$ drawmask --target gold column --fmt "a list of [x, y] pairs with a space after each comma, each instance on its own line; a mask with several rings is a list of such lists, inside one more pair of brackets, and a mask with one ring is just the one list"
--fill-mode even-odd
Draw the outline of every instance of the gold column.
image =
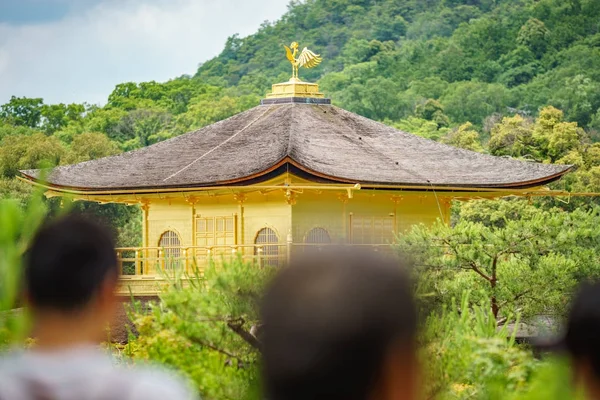
[[289, 226], [288, 233], [286, 239], [286, 243], [287, 263], [289, 264], [292, 255], [293, 237], [293, 207], [297, 201], [297, 194], [294, 192], [288, 189], [285, 194], [286, 201], [289, 206]]
[[148, 253], [149, 239], [149, 226], [148, 222], [149, 204], [148, 200], [143, 200], [142, 203], [141, 208], [143, 212], [143, 238], [142, 242], [143, 250], [143, 274], [148, 275], [150, 271], [150, 263], [148, 259], [149, 255]]
[[242, 193], [234, 194], [234, 199], [238, 204], [238, 208], [239, 222], [237, 232], [238, 237], [236, 239], [236, 244], [243, 245], [245, 241], [244, 232], [244, 203], [246, 200], [246, 195]]
[[234, 199], [238, 204], [238, 218], [234, 218], [236, 232], [235, 244], [243, 247], [238, 248], [239, 253], [244, 257], [248, 255], [254, 255], [254, 250], [251, 248], [247, 249], [243, 246], [245, 242], [245, 224], [244, 207], [244, 203], [246, 200], [246, 195], [242, 193], [234, 193]]
[[399, 235], [399, 217], [398, 208], [404, 197], [402, 196], [392, 196], [392, 200], [394, 204], [394, 210], [393, 208], [394, 216], [394, 231], [395, 235]]
[[450, 199], [446, 197], [442, 199], [442, 203], [444, 212], [444, 220], [445, 224], [449, 226], [451, 222], [451, 199]]
[[[191, 222], [192, 226], [191, 233], [191, 247], [196, 246], [196, 228], [197, 230], [195, 218], [197, 198], [192, 197], [187, 200], [191, 207]], [[191, 258], [193, 262], [196, 253], [195, 249], [189, 249], [184, 251], [185, 261], [184, 259], [185, 269], [186, 273], [189, 273], [189, 259]]]
[[350, 235], [349, 236], [348, 225], [348, 218], [347, 213], [346, 206], [348, 202], [349, 198], [347, 194], [339, 194], [338, 197], [342, 204], [342, 224], [343, 242], [345, 243], [349, 243]]
[[191, 206], [191, 222], [192, 226], [191, 233], [192, 235], [190, 244], [193, 246], [197, 245], [196, 244], [196, 224], [195, 220], [196, 210], [195, 203], [196, 205], [196, 200], [194, 199], [190, 199], [189, 202]]

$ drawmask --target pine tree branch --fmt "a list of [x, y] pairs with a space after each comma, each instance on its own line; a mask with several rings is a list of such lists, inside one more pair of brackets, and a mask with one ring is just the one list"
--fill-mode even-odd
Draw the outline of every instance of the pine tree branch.
[[242, 317], [234, 319], [227, 321], [227, 326], [234, 332], [238, 335], [247, 343], [252, 347], [260, 351], [262, 347], [258, 339], [247, 330], [243, 328], [245, 321]]

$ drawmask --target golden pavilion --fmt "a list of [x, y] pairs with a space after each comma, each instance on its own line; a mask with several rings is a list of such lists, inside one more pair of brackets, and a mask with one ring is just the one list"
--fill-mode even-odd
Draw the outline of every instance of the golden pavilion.
[[22, 171], [22, 179], [47, 188], [47, 196], [70, 196], [79, 200], [140, 205], [143, 211], [143, 247], [118, 249], [120, 259], [134, 274], [124, 277], [137, 294], [154, 294], [162, 270], [194, 268], [214, 256], [241, 256], [265, 264], [278, 264], [302, 249], [334, 243], [386, 248], [401, 233], [417, 223], [429, 224], [439, 219], [449, 222], [451, 200], [537, 194], [543, 186], [558, 179], [569, 170], [570, 166], [534, 163], [482, 154], [449, 146], [398, 130], [334, 106], [319, 90], [317, 84], [304, 82], [297, 78], [297, 66], [309, 67], [318, 64], [320, 57], [305, 48], [297, 59], [297, 43], [286, 49], [295, 74], [288, 82], [273, 85], [272, 90], [256, 107], [201, 129], [134, 151], [73, 165], [57, 167], [41, 182], [39, 170]]

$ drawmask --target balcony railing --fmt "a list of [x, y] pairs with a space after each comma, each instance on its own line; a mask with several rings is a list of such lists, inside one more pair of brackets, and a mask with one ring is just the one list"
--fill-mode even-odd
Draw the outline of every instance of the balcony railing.
[[[285, 244], [236, 245], [201, 246], [181, 247], [132, 247], [116, 249], [120, 269], [124, 278], [131, 276], [152, 276], [172, 272], [194, 273], [201, 270], [212, 262], [229, 262], [238, 258], [245, 262], [252, 262], [260, 267], [267, 266], [283, 266], [292, 256], [309, 251], [316, 251], [333, 245], [330, 244], [305, 244], [287, 243]], [[392, 251], [390, 244], [352, 244], [347, 246], [369, 248], [375, 251], [388, 252]]]

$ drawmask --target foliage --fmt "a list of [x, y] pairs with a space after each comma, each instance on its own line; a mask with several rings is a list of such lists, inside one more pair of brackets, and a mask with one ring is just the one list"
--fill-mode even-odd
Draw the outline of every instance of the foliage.
[[427, 319], [421, 339], [424, 345], [425, 370], [428, 374], [428, 399], [434, 395], [438, 399], [453, 399], [486, 398], [486, 393], [493, 386], [498, 385], [509, 391], [518, 391], [525, 387], [535, 366], [535, 362], [529, 353], [515, 346], [514, 339], [506, 340], [512, 333], [505, 326], [498, 330], [496, 321], [488, 305], [471, 305], [469, 294], [465, 292], [459, 305], [454, 301], [440, 313], [433, 314]]
[[515, 198], [506, 198], [495, 200], [484, 200], [464, 202], [459, 208], [453, 225], [459, 221], [480, 223], [488, 227], [499, 228], [505, 228], [508, 221], [516, 221], [520, 220], [529, 221], [540, 212], [538, 208], [527, 200]]
[[[521, 110], [531, 115], [543, 106], [551, 104], [564, 110], [568, 119], [587, 129], [600, 105], [600, 98], [596, 89], [600, 78], [600, 53], [597, 21], [600, 9], [594, 1], [523, 0], [518, 2], [500, 1], [431, 0], [421, 1], [321, 0], [292, 3], [287, 14], [279, 21], [264, 24], [256, 34], [243, 38], [233, 36], [229, 38], [222, 53], [199, 67], [195, 77], [237, 88], [249, 75], [260, 84], [257, 93], [265, 93], [269, 84], [289, 75], [289, 66], [281, 54], [281, 40], [298, 40], [317, 49], [324, 56], [323, 67], [305, 72], [305, 80], [319, 80], [323, 88], [338, 105], [371, 118], [397, 120], [410, 116], [417, 106], [429, 100], [438, 101], [453, 124], [469, 122], [479, 126], [487, 116], [494, 112], [506, 114], [514, 110]], [[389, 100], [385, 111], [376, 109], [381, 106], [367, 99], [374, 93], [379, 93]], [[417, 87], [431, 87], [431, 93], [420, 92]], [[439, 79], [435, 88], [424, 84]]]
[[141, 245], [142, 237], [142, 216], [141, 209], [137, 206], [113, 203], [107, 204], [101, 204], [83, 201], [78, 201], [71, 204], [72, 211], [93, 215], [107, 225], [113, 228], [113, 233], [117, 240], [117, 247], [136, 247]]
[[32, 128], [36, 127], [40, 124], [43, 99], [39, 98], [19, 98], [12, 96], [9, 102], [1, 106], [0, 107], [0, 117], [7, 120], [13, 124]]
[[475, 302], [485, 300], [490, 303], [492, 314], [497, 318], [506, 318], [517, 312], [528, 318], [538, 315], [559, 315], [565, 311], [567, 299], [577, 282], [582, 279], [599, 276], [600, 232], [595, 228], [600, 220], [600, 209], [585, 211], [578, 209], [572, 212], [565, 212], [558, 209], [544, 210], [525, 207], [528, 218], [490, 217], [487, 225], [464, 218], [451, 228], [440, 222], [432, 227], [416, 226], [409, 233], [398, 238], [398, 249], [412, 258], [419, 277], [421, 290], [428, 295], [433, 303], [445, 303], [465, 290], [476, 289], [471, 299]]
[[161, 294], [159, 303], [153, 305], [149, 313], [138, 311], [134, 313], [134, 321], [140, 335], [128, 345], [128, 350], [133, 359], [150, 359], [175, 367], [190, 377], [197, 384], [203, 399], [259, 399], [259, 342], [257, 338], [258, 322], [257, 302], [261, 298], [263, 288], [273, 270], [259, 268], [255, 265], [245, 263], [240, 259], [234, 259], [227, 262], [213, 264], [205, 270], [202, 278], [197, 277], [190, 282], [190, 286], [183, 288], [179, 282], [174, 282], [170, 289]]
[[436, 122], [414, 117], [408, 117], [407, 119], [399, 121], [399, 122], [392, 124], [395, 128], [432, 140], [438, 140], [449, 132], [449, 129], [445, 127], [440, 128]]
[[444, 143], [456, 147], [479, 152], [483, 151], [483, 148], [481, 144], [479, 132], [475, 129], [471, 123], [465, 123], [450, 132], [440, 140]]
[[113, 142], [109, 140], [107, 136], [101, 133], [88, 132], [80, 134], [74, 137], [70, 147], [70, 152], [60, 161], [65, 164], [72, 164], [95, 159], [116, 154], [120, 152], [118, 146]]
[[39, 132], [28, 136], [8, 136], [3, 139], [0, 148], [0, 173], [6, 177], [12, 177], [16, 175], [19, 170], [33, 169], [38, 167], [43, 163], [48, 163], [51, 165], [57, 165], [64, 154], [65, 150], [61, 143], [54, 137], [48, 137]]
[[515, 343], [514, 336], [517, 332], [509, 325], [498, 326], [488, 304], [484, 303], [472, 305], [468, 291], [461, 295], [459, 304], [455, 301], [438, 313], [431, 314], [426, 321], [421, 337], [423, 346], [422, 355], [425, 364], [427, 397], [441, 400], [452, 399], [483, 399], [494, 400], [527, 399], [533, 400], [579, 398], [571, 384], [568, 363], [561, 359], [535, 360], [530, 351]]
[[38, 190], [35, 196], [31, 197], [25, 209], [16, 201], [11, 199], [0, 199], [0, 206], [0, 248], [0, 348], [4, 348], [16, 341], [23, 340], [26, 329], [27, 320], [24, 314], [15, 309], [21, 300], [22, 255], [38, 227], [42, 222], [46, 213], [46, 209], [41, 199], [41, 194]]
[[435, 122], [438, 128], [445, 127], [449, 126], [449, 118], [444, 114], [444, 110], [442, 105], [438, 101], [431, 99], [429, 99], [422, 104], [418, 104], [415, 109], [415, 115], [419, 118]]
[[535, 151], [535, 143], [533, 138], [533, 134], [530, 121], [519, 115], [512, 117], [505, 117], [500, 124], [495, 125], [492, 129], [489, 144], [489, 149], [492, 154], [497, 156], [506, 155], [514, 157], [532, 158]]

